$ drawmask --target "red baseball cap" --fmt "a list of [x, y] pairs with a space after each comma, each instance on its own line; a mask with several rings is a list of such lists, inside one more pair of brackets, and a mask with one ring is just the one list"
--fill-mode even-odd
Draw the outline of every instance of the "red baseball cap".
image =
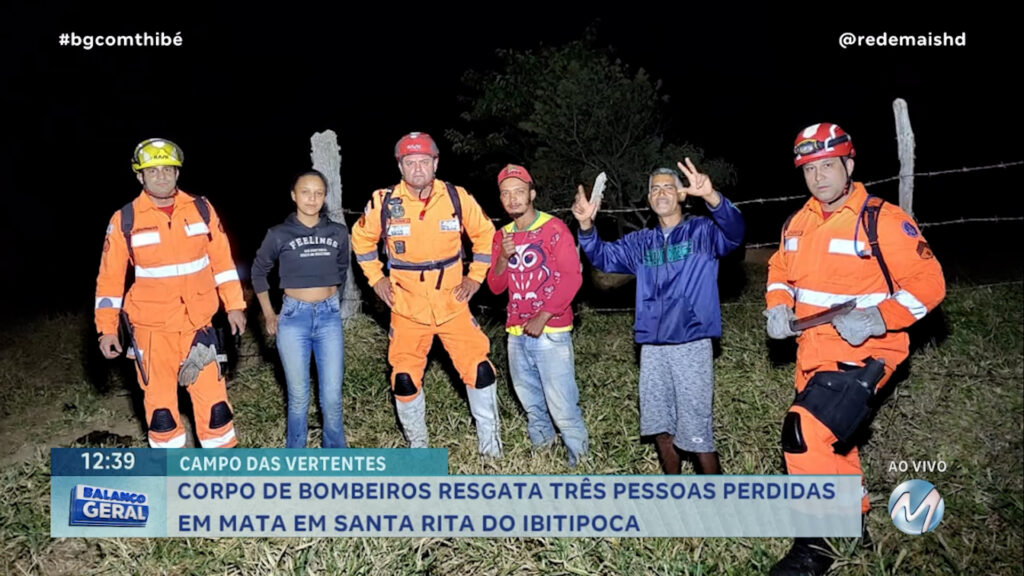
[[499, 172], [497, 179], [498, 185], [508, 178], [517, 178], [529, 184], [533, 184], [532, 178], [527, 170], [521, 166], [513, 164], [509, 164]]

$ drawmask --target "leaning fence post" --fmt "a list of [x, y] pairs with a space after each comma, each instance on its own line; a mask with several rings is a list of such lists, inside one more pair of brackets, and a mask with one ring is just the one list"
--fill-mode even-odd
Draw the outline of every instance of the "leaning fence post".
[[[332, 129], [314, 134], [311, 138], [311, 156], [313, 167], [325, 175], [328, 181], [328, 186], [326, 202], [330, 220], [345, 224], [342, 201], [341, 164], [341, 156], [336, 134]], [[344, 321], [360, 312], [360, 296], [356, 287], [350, 259], [342, 298], [341, 315]]]
[[898, 144], [898, 151], [900, 163], [899, 184], [899, 206], [912, 217], [914, 216], [913, 210], [914, 162], [915, 140], [909, 117], [907, 104], [902, 98], [896, 98], [893, 103]]

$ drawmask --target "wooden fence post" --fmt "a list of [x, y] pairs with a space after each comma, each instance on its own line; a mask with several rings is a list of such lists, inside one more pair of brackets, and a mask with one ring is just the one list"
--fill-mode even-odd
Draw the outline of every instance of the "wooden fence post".
[[[314, 169], [318, 170], [325, 175], [328, 181], [328, 186], [326, 202], [330, 219], [336, 222], [345, 223], [343, 210], [341, 172], [341, 155], [336, 134], [332, 129], [314, 134], [311, 138], [311, 157]], [[350, 258], [341, 304], [341, 316], [344, 321], [360, 312], [360, 295], [355, 283]]]
[[897, 98], [893, 103], [898, 144], [898, 151], [900, 163], [899, 184], [899, 206], [912, 217], [914, 216], [913, 209], [913, 196], [914, 182], [915, 140], [909, 117], [907, 104], [902, 98]]

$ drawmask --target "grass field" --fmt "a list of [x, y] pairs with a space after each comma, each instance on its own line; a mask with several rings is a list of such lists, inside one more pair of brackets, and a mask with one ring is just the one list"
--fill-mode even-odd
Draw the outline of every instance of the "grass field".
[[[126, 383], [125, 372], [96, 360], [89, 314], [71, 314], [4, 329], [0, 336], [0, 452], [4, 465], [0, 474], [0, 574], [395, 574], [762, 574], [789, 547], [786, 539], [668, 539], [664, 538], [506, 539], [50, 539], [48, 446], [74, 445], [75, 439], [97, 429], [129, 435], [132, 446], [147, 445], [133, 410], [133, 383]], [[988, 286], [951, 286], [946, 302], [915, 331], [909, 378], [901, 381], [873, 424], [874, 433], [862, 456], [873, 507], [869, 522], [873, 547], [861, 548], [851, 540], [835, 539], [836, 574], [1024, 574], [1024, 298], [1020, 282]], [[525, 420], [506, 379], [503, 335], [497, 323], [484, 323], [492, 339], [493, 361], [502, 369], [499, 392], [505, 457], [497, 462], [480, 461], [470, 414], [439, 354], [425, 375], [432, 446], [449, 448], [451, 474], [657, 474], [660, 470], [653, 448], [638, 439], [637, 366], [629, 314], [598, 313], [583, 308], [574, 340], [582, 410], [591, 435], [592, 456], [576, 470], [567, 469], [562, 447], [532, 454], [526, 435]], [[716, 360], [715, 434], [726, 473], [771, 474], [780, 472], [779, 424], [792, 398], [792, 350], [767, 346], [761, 313], [763, 274], [750, 267], [746, 293], [723, 304], [724, 333]], [[346, 329], [345, 423], [348, 442], [355, 447], [403, 447], [385, 384], [386, 333], [366, 316], [353, 319]], [[274, 351], [261, 346], [252, 325], [230, 393], [243, 446], [283, 446], [285, 425], [281, 379], [275, 372]], [[937, 486], [947, 503], [944, 519], [935, 533], [910, 538], [895, 529], [884, 513], [889, 493], [900, 481], [913, 477], [925, 478]], [[942, 460], [949, 466], [945, 473], [891, 472], [891, 461]], [[320, 445], [315, 413], [311, 413], [311, 447]]]

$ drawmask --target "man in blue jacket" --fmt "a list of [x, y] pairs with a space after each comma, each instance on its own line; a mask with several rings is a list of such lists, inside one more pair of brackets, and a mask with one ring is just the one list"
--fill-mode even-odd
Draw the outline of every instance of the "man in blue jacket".
[[[580, 226], [579, 245], [594, 267], [605, 272], [634, 274], [637, 278], [635, 325], [635, 341], [641, 345], [639, 394], [641, 436], [652, 436], [665, 474], [681, 474], [681, 451], [690, 454], [697, 474], [721, 474], [721, 469], [712, 434], [713, 371], [711, 338], [721, 337], [721, 317], [717, 286], [718, 260], [740, 245], [746, 228], [739, 210], [712, 187], [709, 177], [697, 171], [689, 159], [677, 165], [690, 184], [684, 187], [677, 171], [662, 167], [650, 174], [648, 202], [659, 219], [659, 227], [635, 231], [614, 242], [601, 241], [592, 222], [600, 206], [600, 199], [588, 200], [580, 186], [572, 211]], [[705, 200], [712, 218], [684, 214], [681, 204], [688, 195]]]

